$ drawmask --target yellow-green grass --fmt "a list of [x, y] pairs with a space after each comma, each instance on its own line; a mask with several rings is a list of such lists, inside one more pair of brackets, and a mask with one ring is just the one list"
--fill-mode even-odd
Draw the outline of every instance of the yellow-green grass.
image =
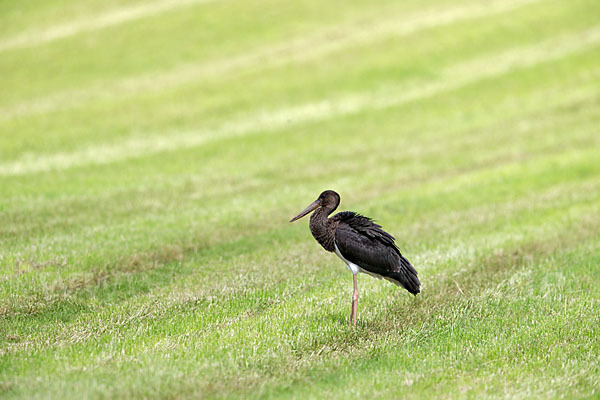
[[[0, 361], [0, 396], [10, 398], [555, 398], [598, 397], [600, 382], [600, 128], [600, 6], [594, 1], [414, 1], [304, 2], [159, 0], [153, 2], [117, 1], [0, 3]], [[348, 324], [352, 276], [335, 256], [325, 253], [311, 237], [304, 219], [292, 225], [286, 222], [324, 189], [334, 189], [342, 195], [342, 208], [372, 216], [397, 238], [398, 244], [420, 273], [422, 292], [416, 298], [388, 283], [360, 275], [359, 324], [354, 330]]]

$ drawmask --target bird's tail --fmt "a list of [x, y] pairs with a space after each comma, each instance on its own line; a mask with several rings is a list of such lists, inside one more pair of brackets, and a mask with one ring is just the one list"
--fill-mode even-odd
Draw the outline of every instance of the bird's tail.
[[399, 255], [399, 264], [396, 269], [385, 277], [392, 282], [404, 288], [412, 294], [417, 295], [420, 291], [420, 286], [421, 284], [418, 278], [418, 273], [408, 260], [401, 255]]

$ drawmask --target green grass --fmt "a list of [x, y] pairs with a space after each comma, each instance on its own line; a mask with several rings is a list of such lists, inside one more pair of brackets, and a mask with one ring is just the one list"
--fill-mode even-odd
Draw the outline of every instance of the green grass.
[[[331, 1], [85, 1], [0, 2], [0, 323], [0, 397], [5, 398], [503, 398], [598, 398], [600, 391], [600, 8], [594, 0], [552, 1]], [[400, 248], [418, 269], [423, 291], [415, 298], [389, 283], [361, 275], [357, 328], [347, 326], [353, 280], [343, 264], [313, 241], [304, 219], [292, 225], [286, 222], [326, 188], [342, 194], [341, 210], [354, 210], [373, 217], [397, 238]]]

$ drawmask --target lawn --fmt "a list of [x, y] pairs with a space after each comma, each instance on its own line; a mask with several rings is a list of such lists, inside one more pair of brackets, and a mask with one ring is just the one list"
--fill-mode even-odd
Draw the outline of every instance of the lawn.
[[[152, 398], [336, 399], [359, 398], [455, 399], [522, 398], [596, 398], [600, 397], [600, 6], [596, 0], [389, 1], [155, 0], [18, 1], [0, 1], [0, 397], [9, 399]], [[390, 283], [359, 274], [358, 325], [353, 329], [348, 325], [353, 277], [335, 255], [325, 252], [310, 235], [307, 218], [289, 225], [288, 221], [327, 188], [341, 194], [341, 208], [370, 216], [396, 237], [400, 249], [418, 270], [423, 290], [416, 298]]]

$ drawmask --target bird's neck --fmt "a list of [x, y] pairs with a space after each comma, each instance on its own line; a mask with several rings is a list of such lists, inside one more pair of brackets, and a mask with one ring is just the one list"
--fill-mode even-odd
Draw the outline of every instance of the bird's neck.
[[310, 216], [310, 229], [313, 236], [326, 251], [335, 252], [334, 237], [334, 231], [328, 223], [328, 215], [334, 210], [327, 210], [323, 208], [319, 208]]

